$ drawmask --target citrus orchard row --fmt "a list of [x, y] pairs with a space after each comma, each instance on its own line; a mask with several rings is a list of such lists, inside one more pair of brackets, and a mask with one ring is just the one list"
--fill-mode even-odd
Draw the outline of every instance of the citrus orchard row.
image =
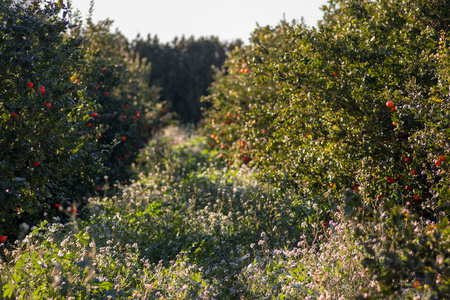
[[120, 33], [110, 34], [111, 21], [94, 24], [89, 19], [85, 26], [60, 3], [34, 1], [28, 4], [6, 0], [0, 3], [0, 25], [2, 29], [2, 38], [0, 42], [0, 152], [0, 233], [3, 242], [11, 243], [40, 221], [55, 216], [66, 217], [74, 213], [85, 214], [84, 207], [89, 196], [103, 192], [103, 187], [112, 187], [116, 181], [126, 182], [129, 178], [128, 168], [139, 150], [152, 133], [169, 119], [170, 115], [163, 112], [164, 103], [158, 103], [158, 89], [147, 84], [149, 65], [129, 51], [126, 40]]
[[[401, 277], [426, 282], [441, 291], [448, 289], [436, 285], [437, 274], [418, 266], [411, 256], [396, 265], [388, 266], [384, 258], [407, 253], [406, 245], [409, 238], [414, 239], [407, 224], [417, 221], [447, 224], [445, 216], [450, 213], [449, 168], [445, 158], [450, 154], [449, 110], [450, 106], [450, 61], [445, 33], [450, 30], [449, 5], [441, 2], [384, 0], [374, 1], [330, 1], [317, 28], [310, 29], [303, 24], [281, 22], [279, 26], [258, 28], [252, 35], [250, 46], [240, 48], [231, 53], [222, 72], [210, 88], [210, 94], [202, 100], [211, 104], [211, 108], [205, 111], [204, 134], [225, 164], [237, 167], [245, 163], [259, 171], [260, 179], [276, 186], [288, 186], [324, 208], [320, 218], [326, 223], [337, 207], [345, 207], [351, 219], [360, 222], [380, 222], [385, 218], [396, 219], [391, 229], [406, 237], [398, 252], [387, 247], [385, 252], [379, 252], [384, 244], [375, 238], [364, 242], [373, 257], [369, 265], [384, 287], [374, 298], [397, 292]], [[397, 273], [393, 275], [384, 275], [384, 268], [395, 268]], [[399, 210], [404, 219], [394, 218]], [[440, 270], [441, 266], [433, 265], [429, 269]], [[428, 264], [422, 253], [422, 266]], [[437, 248], [444, 250], [447, 240]], [[359, 238], [363, 238], [365, 233], [358, 233]]]

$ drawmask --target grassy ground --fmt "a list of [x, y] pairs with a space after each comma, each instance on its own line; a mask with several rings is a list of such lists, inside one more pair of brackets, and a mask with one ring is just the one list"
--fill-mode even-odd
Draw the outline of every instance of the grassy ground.
[[7, 261], [1, 264], [0, 275], [4, 297], [47, 299], [103, 299], [107, 298], [162, 299], [342, 299], [360, 294], [363, 289], [375, 288], [375, 284], [360, 264], [364, 251], [352, 237], [353, 227], [344, 220], [342, 211], [338, 209], [329, 224], [321, 224], [317, 219], [321, 209], [312, 199], [288, 189], [276, 188], [269, 183], [256, 180], [253, 171], [246, 166], [223, 166], [217, 158], [218, 153], [209, 150], [205, 141], [190, 129], [171, 127], [160, 133], [142, 152], [134, 167], [136, 178], [130, 185], [106, 191], [110, 196], [90, 199], [91, 217], [87, 220], [74, 219], [70, 224], [61, 224], [58, 220], [35, 229], [12, 251], [6, 252]]

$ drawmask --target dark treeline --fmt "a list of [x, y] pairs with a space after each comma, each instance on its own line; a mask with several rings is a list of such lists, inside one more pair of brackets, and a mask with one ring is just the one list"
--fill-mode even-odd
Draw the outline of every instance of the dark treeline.
[[191, 36], [188, 40], [184, 36], [180, 39], [176, 38], [170, 43], [161, 43], [156, 35], [153, 39], [149, 34], [146, 40], [139, 37], [135, 40], [133, 44], [136, 51], [142, 58], [147, 58], [151, 63], [151, 73], [149, 81], [152, 85], [162, 86], [161, 99], [166, 100], [170, 105], [170, 110], [175, 112], [181, 122], [195, 122], [199, 121], [201, 117], [200, 102], [200, 97], [206, 94], [207, 88], [213, 80], [215, 68], [220, 68], [225, 61], [228, 51], [242, 45], [242, 41], [238, 40], [233, 42], [222, 42], [216, 37], [201, 38], [195, 39]]

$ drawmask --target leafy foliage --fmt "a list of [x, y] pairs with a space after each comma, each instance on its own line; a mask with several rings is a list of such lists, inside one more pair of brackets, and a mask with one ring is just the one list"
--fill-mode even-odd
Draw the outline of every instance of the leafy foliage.
[[171, 116], [162, 112], [164, 103], [156, 104], [158, 97], [158, 89], [148, 86], [149, 65], [143, 60], [132, 56], [122, 35], [109, 33], [111, 22], [107, 21], [95, 25], [89, 20], [86, 27], [68, 22], [69, 11], [63, 4], [50, 2], [43, 4], [38, 0], [30, 3], [5, 1], [1, 3], [0, 22], [4, 33], [0, 42], [1, 57], [0, 78], [1, 125], [0, 132], [2, 157], [0, 161], [0, 234], [12, 242], [17, 238], [22, 238], [29, 228], [44, 219], [55, 216], [66, 217], [75, 213], [83, 214], [87, 198], [101, 191], [105, 175], [113, 185], [116, 180], [127, 181], [131, 175], [127, 170], [138, 152], [152, 132], [168, 122]]
[[[93, 110], [84, 118], [84, 125], [96, 134], [100, 148], [106, 157], [104, 164], [108, 171], [104, 174], [111, 186], [117, 181], [124, 182], [129, 181], [131, 175], [128, 169], [139, 151], [153, 132], [169, 123], [171, 116], [164, 109], [165, 102], [156, 103], [159, 98], [159, 88], [149, 85], [150, 64], [135, 55], [124, 36], [119, 33], [110, 33], [112, 21], [108, 20], [94, 24], [89, 18], [86, 27], [80, 25], [77, 29], [72, 31], [72, 35], [78, 36], [84, 40], [82, 50], [86, 62], [82, 71], [78, 74], [74, 75], [79, 81], [88, 83], [85, 93], [100, 105], [99, 110]], [[96, 184], [101, 185], [103, 180], [99, 180]]]
[[54, 3], [48, 3], [42, 8], [38, 2], [32, 2], [29, 6], [14, 4], [10, 1], [3, 1], [0, 5], [0, 23], [2, 27], [0, 81], [0, 104], [1, 124], [0, 133], [2, 157], [0, 161], [1, 178], [0, 183], [0, 232], [12, 241], [26, 232], [26, 228], [41, 220], [45, 215], [49, 217], [61, 214], [55, 205], [66, 208], [75, 205], [81, 210], [87, 202], [78, 195], [90, 195], [93, 180], [105, 170], [102, 164], [102, 157], [98, 150], [96, 135], [85, 128], [83, 118], [89, 110], [95, 109], [97, 104], [83, 94], [83, 86], [72, 83], [71, 76], [83, 67], [83, 58], [80, 53], [81, 39], [64, 35], [68, 25], [67, 21], [57, 16], [64, 11]]
[[[351, 1], [331, 1], [324, 9], [325, 15], [317, 28], [307, 28], [302, 24], [290, 24], [283, 22], [274, 28], [259, 28], [252, 34], [252, 45], [236, 50], [228, 60], [204, 101], [212, 103], [212, 108], [206, 112], [205, 133], [211, 142], [210, 146], [221, 151], [224, 164], [233, 165], [249, 164], [261, 172], [261, 178], [268, 178], [276, 184], [288, 185], [326, 208], [320, 218], [327, 221], [340, 205], [346, 205], [351, 218], [374, 227], [379, 221], [376, 216], [381, 214], [392, 215], [399, 209], [406, 209], [414, 221], [440, 224], [443, 217], [449, 213], [447, 156], [449, 135], [446, 108], [449, 103], [448, 82], [448, 49], [445, 42], [448, 16], [441, 9], [447, 4], [410, 1]], [[390, 249], [374, 256], [380, 275], [393, 268], [384, 261], [391, 256], [402, 257], [401, 253], [413, 242], [413, 234], [399, 229], [407, 225], [395, 223], [399, 227], [397, 234], [406, 239], [395, 250], [388, 247], [393, 243], [383, 242], [382, 233], [373, 239]], [[405, 280], [404, 274], [423, 274], [428, 267], [441, 276], [446, 276], [438, 266], [423, 264], [416, 268], [407, 263], [394, 266], [399, 271], [390, 277], [379, 276], [380, 284], [392, 286], [391, 280]], [[374, 295], [391, 296], [395, 289], [387, 288], [384, 293]], [[433, 295], [441, 297], [444, 287], [434, 289]], [[438, 252], [444, 250], [446, 244], [443, 240]], [[424, 256], [431, 260], [433, 253]]]

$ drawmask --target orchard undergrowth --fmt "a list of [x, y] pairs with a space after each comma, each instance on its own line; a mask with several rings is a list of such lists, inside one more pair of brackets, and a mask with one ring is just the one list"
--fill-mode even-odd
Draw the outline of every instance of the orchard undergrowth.
[[[294, 191], [255, 178], [255, 171], [245, 166], [224, 166], [216, 150], [211, 150], [206, 139], [198, 135], [190, 128], [169, 127], [157, 135], [141, 152], [133, 167], [137, 177], [127, 186], [104, 186], [115, 196], [90, 198], [89, 202], [90, 218], [85, 220], [78, 219], [73, 213], [71, 222], [64, 223], [55, 218], [52, 223], [44, 222], [23, 240], [16, 242], [14, 249], [5, 250], [6, 259], [1, 265], [0, 276], [4, 298], [25, 299], [75, 298], [103, 299], [107, 298], [162, 299], [255, 299], [346, 299], [377, 289], [378, 283], [361, 262], [369, 257], [353, 233], [363, 226], [348, 219], [345, 207], [337, 207], [328, 222], [321, 222], [319, 217], [323, 208], [316, 201]], [[428, 287], [408, 281], [407, 288], [402, 290], [402, 295], [426, 295], [432, 293]], [[369, 229], [372, 234], [390, 238], [379, 224]]]

